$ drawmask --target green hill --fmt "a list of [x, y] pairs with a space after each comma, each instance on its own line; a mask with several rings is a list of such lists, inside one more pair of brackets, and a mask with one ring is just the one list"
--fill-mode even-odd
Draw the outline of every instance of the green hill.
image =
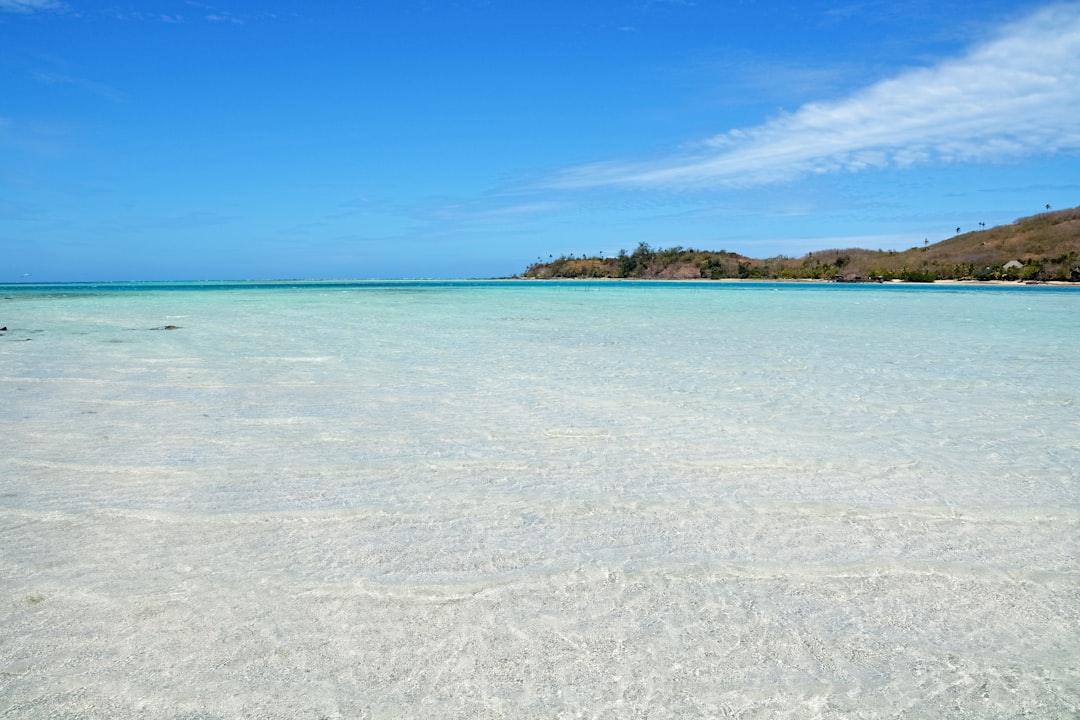
[[908, 280], [922, 282], [949, 279], [1080, 282], [1080, 207], [1021, 218], [1013, 223], [959, 235], [942, 241], [901, 251], [886, 251], [851, 248], [812, 252], [800, 258], [778, 257], [757, 259], [725, 251], [705, 251], [680, 248], [654, 249], [644, 242], [631, 252], [622, 251], [615, 257], [583, 257], [565, 256], [531, 265], [523, 275], [532, 278], [754, 279], [816, 279], [846, 281]]

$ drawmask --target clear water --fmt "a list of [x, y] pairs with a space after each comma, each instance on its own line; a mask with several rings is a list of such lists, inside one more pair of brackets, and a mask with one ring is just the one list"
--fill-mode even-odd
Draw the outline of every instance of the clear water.
[[1080, 293], [1072, 289], [623, 283], [400, 283], [6, 286], [0, 294], [0, 547], [0, 716], [16, 718], [887, 718], [1075, 718], [1080, 709]]

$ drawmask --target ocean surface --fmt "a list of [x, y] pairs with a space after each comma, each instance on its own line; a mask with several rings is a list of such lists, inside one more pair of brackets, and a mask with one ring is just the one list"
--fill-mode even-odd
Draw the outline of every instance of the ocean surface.
[[485, 282], [229, 283], [0, 286], [0, 504], [0, 718], [367, 718], [1070, 718], [1080, 716], [1080, 288], [1028, 287], [489, 281]]

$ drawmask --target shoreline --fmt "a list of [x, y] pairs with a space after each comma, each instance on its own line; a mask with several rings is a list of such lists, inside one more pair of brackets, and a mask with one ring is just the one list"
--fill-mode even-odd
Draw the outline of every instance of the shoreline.
[[736, 284], [771, 283], [794, 284], [851, 285], [950, 285], [973, 286], [1025, 286], [1030, 287], [1047, 286], [1080, 288], [1080, 282], [1075, 282], [1060, 280], [1034, 281], [1012, 280], [981, 280], [941, 279], [925, 282], [895, 279], [884, 281], [841, 281], [811, 278], [720, 278], [716, 279], [700, 278], [570, 277], [545, 277], [510, 276], [511, 277], [488, 278], [494, 280], [513, 280], [543, 282], [550, 281], [621, 282], [656, 282], [667, 283]]

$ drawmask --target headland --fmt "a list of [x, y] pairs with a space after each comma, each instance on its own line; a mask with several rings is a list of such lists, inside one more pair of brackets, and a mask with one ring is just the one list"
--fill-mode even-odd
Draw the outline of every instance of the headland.
[[830, 249], [808, 253], [801, 257], [754, 258], [733, 252], [679, 248], [656, 249], [643, 242], [630, 252], [622, 250], [612, 257], [566, 255], [530, 265], [522, 276], [526, 278], [614, 278], [672, 280], [794, 280], [848, 282], [925, 282], [948, 281], [1080, 283], [1080, 207], [1023, 217], [1010, 224], [975, 230], [933, 243], [926, 242], [906, 250]]

